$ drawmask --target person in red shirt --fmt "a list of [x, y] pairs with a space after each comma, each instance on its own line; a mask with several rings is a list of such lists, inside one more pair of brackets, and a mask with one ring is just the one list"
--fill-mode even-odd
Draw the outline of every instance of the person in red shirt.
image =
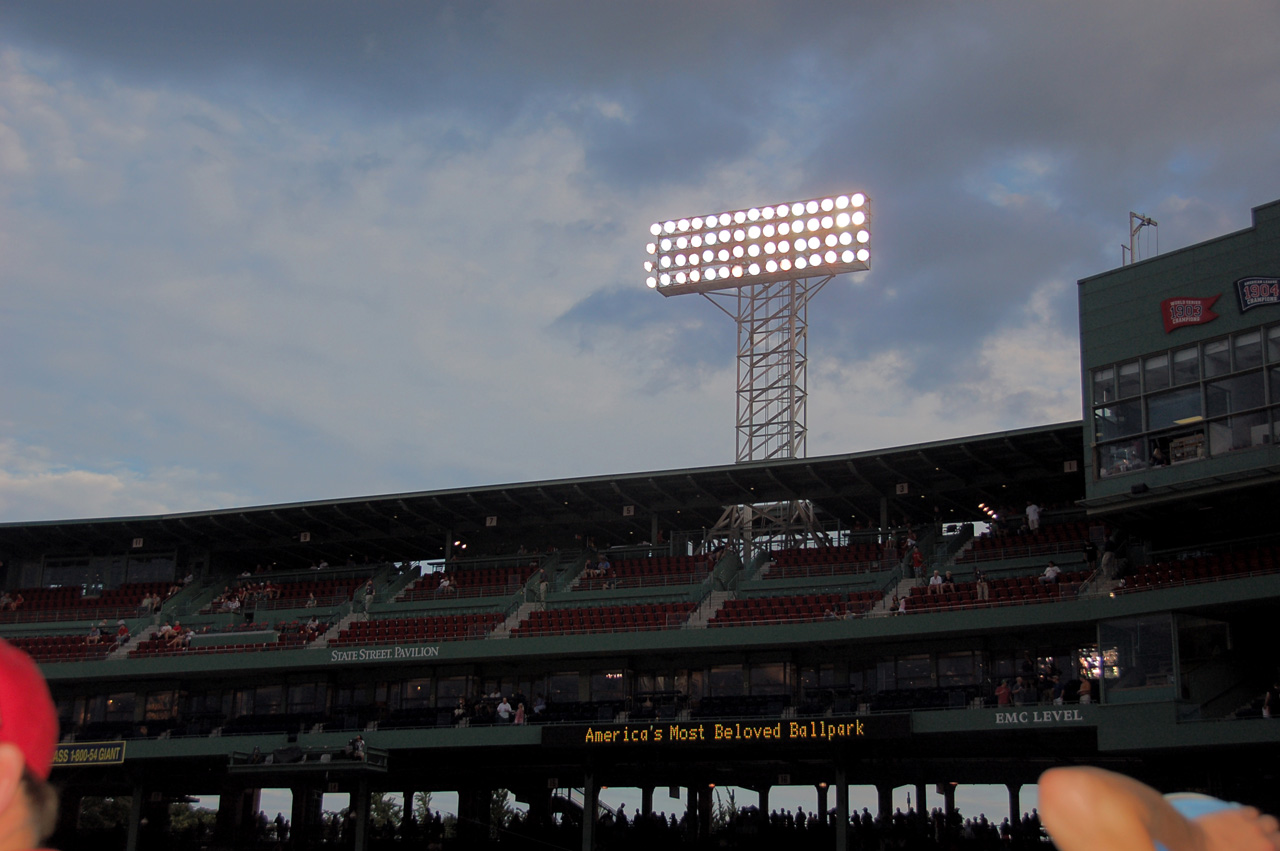
[[56, 823], [57, 795], [48, 783], [58, 739], [58, 722], [55, 708], [43, 677], [30, 656], [0, 639], [0, 851], [27, 851], [35, 848], [52, 833]]

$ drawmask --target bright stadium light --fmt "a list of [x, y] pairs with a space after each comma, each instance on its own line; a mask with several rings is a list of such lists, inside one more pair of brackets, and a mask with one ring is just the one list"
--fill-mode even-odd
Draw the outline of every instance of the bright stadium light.
[[[792, 280], [798, 271], [827, 276], [869, 270], [870, 219], [868, 199], [861, 192], [668, 220], [652, 224], [649, 230], [654, 237], [679, 234], [678, 239], [664, 238], [646, 245], [647, 254], [656, 255], [658, 268], [678, 270], [676, 275], [658, 277], [656, 286], [650, 282], [652, 269], [646, 267], [646, 284], [667, 296], [747, 288], [755, 284]], [[746, 263], [741, 274], [708, 274], [705, 269], [696, 282], [686, 271], [694, 266], [764, 255], [776, 258], [776, 263]], [[862, 250], [835, 252], [833, 261], [831, 248], [858, 244]]]

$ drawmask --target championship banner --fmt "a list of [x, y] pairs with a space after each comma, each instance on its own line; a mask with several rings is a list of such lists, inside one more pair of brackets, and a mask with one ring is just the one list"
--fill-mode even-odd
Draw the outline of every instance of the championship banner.
[[1209, 297], [1179, 297], [1167, 299], [1161, 303], [1164, 326], [1166, 333], [1185, 326], [1203, 324], [1218, 318], [1217, 314], [1210, 309], [1222, 294]]
[[1239, 279], [1235, 283], [1236, 292], [1240, 309], [1242, 313], [1255, 307], [1273, 304], [1280, 304], [1280, 278], [1252, 276]]

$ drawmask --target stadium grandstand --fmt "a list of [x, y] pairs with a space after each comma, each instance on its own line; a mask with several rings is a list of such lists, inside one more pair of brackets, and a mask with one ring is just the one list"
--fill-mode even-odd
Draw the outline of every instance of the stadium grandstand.
[[[1269, 523], [1280, 493], [1280, 202], [1255, 209], [1252, 228], [1079, 281], [1084, 408], [1082, 420], [850, 454], [154, 516], [0, 524], [0, 634], [37, 658], [56, 698], [63, 733], [53, 777], [63, 800], [55, 848], [77, 849], [500, 847], [590, 849], [669, 847], [1014, 848], [1046, 845], [1035, 821], [1021, 819], [1020, 791], [1053, 765], [1101, 764], [1166, 790], [1199, 790], [1280, 812], [1275, 613], [1280, 601], [1280, 537]], [[723, 525], [727, 507], [800, 502], [812, 509], [805, 529], [764, 535]], [[457, 793], [455, 830], [407, 812], [391, 826], [374, 809], [380, 794]], [[956, 788], [970, 784], [1001, 784], [1008, 791], [1008, 826], [955, 812]], [[172, 804], [216, 796], [220, 806], [209, 836], [184, 831], [171, 819]], [[813, 789], [818, 805], [808, 817], [772, 814], [771, 791], [794, 787]], [[110, 796], [130, 803], [114, 834], [84, 821], [85, 802]], [[287, 830], [257, 818], [260, 789], [292, 790]], [[600, 807], [602, 788], [638, 789], [641, 805], [625, 814]], [[523, 811], [500, 825], [491, 802], [496, 788], [511, 790]], [[350, 810], [339, 824], [321, 813], [325, 794], [349, 794]], [[657, 792], [680, 795], [683, 818], [658, 818]], [[856, 812], [849, 786], [874, 787], [879, 807]], [[726, 813], [712, 795], [727, 785], [751, 793]], [[912, 790], [914, 813], [894, 813], [893, 791]]]

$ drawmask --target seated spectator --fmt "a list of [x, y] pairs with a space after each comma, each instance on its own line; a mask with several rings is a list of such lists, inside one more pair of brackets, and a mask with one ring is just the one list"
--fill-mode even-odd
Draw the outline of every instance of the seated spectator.
[[349, 758], [359, 761], [364, 761], [366, 753], [366, 746], [361, 734], [357, 734], [355, 738], [350, 740], [344, 752]]
[[545, 699], [541, 694], [536, 694], [534, 702], [533, 711], [535, 715], [545, 712], [547, 707]]
[[1038, 580], [1043, 584], [1056, 584], [1061, 571], [1059, 567], [1051, 560], [1042, 575]]
[[100, 643], [102, 634], [101, 629], [96, 625], [92, 625], [86, 638], [86, 643], [95, 645]]
[[125, 621], [121, 620], [118, 623], [116, 634], [116, 643], [122, 645], [128, 642], [130, 638], [130, 633]]
[[942, 593], [943, 579], [939, 571], [935, 570], [929, 582], [927, 591], [931, 595]]
[[945, 593], [957, 591], [951, 571], [946, 571], [940, 590]]

